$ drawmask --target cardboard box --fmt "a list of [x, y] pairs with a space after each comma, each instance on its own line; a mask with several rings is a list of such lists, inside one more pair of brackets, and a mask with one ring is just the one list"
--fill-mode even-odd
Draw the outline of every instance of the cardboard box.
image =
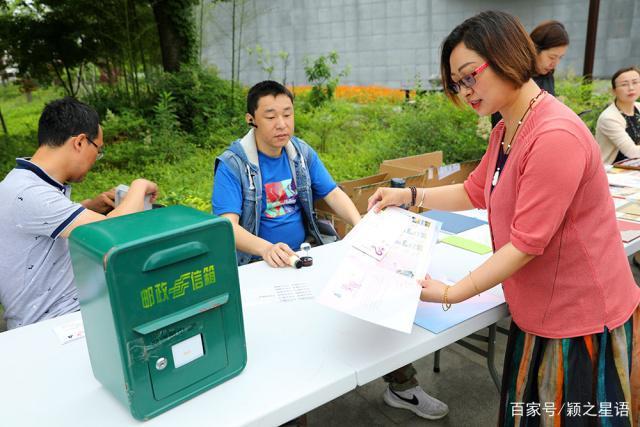
[[480, 161], [478, 160], [463, 162], [446, 165], [442, 165], [435, 169], [433, 174], [429, 174], [425, 183], [425, 187], [434, 187], [446, 185], [462, 183], [468, 176], [478, 165]]
[[[338, 185], [351, 199], [360, 213], [366, 213], [367, 209], [368, 198], [372, 195], [379, 186], [383, 186], [383, 182], [390, 180], [385, 172], [378, 174], [354, 180], [341, 182]], [[319, 200], [315, 202], [315, 207], [316, 211], [320, 210], [326, 213], [334, 213], [333, 211], [324, 200]]]
[[[433, 187], [463, 182], [469, 174], [479, 164], [478, 160], [448, 165], [442, 165], [443, 156], [441, 151], [383, 161], [379, 167], [379, 174], [358, 179], [339, 183], [340, 188], [350, 197], [360, 214], [364, 215], [367, 211], [369, 197], [380, 187], [389, 186], [391, 178], [404, 178], [406, 187]], [[327, 219], [331, 221], [341, 238], [349, 231], [350, 226], [340, 219], [324, 200], [317, 200], [315, 204], [315, 209], [319, 218]], [[414, 207], [411, 209], [416, 212], [425, 210]]]
[[443, 160], [443, 155], [442, 151], [433, 152], [417, 155], [394, 159], [384, 160], [381, 165], [381, 173], [383, 167], [398, 167], [413, 170], [420, 172], [424, 172], [430, 168], [442, 166]]

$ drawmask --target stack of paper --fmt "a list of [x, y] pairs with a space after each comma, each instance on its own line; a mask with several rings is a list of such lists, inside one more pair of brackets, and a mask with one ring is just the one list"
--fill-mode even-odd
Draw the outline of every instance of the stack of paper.
[[610, 185], [621, 187], [631, 187], [636, 189], [640, 188], [640, 171], [625, 170], [613, 168], [607, 173], [607, 177]]
[[628, 220], [629, 221], [640, 222], [640, 205], [635, 203], [628, 203], [618, 208], [616, 212], [616, 216], [620, 219]]
[[618, 227], [620, 231], [622, 239], [624, 243], [628, 243], [634, 240], [640, 236], [640, 222], [634, 222], [618, 219]]

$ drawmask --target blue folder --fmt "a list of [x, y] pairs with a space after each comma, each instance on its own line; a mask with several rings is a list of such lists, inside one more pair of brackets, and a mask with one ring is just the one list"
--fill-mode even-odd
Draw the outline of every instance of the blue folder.
[[431, 210], [420, 214], [426, 217], [441, 222], [442, 224], [441, 230], [453, 234], [457, 234], [470, 229], [486, 224], [488, 223], [482, 220], [455, 213], [436, 210]]

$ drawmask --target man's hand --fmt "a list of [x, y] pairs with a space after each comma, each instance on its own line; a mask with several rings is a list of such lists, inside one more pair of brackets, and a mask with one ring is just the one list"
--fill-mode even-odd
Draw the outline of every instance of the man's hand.
[[157, 198], [158, 188], [157, 184], [153, 182], [143, 178], [138, 178], [131, 183], [129, 192], [134, 188], [141, 188], [145, 195], [151, 195], [150, 201], [151, 203], [155, 202], [156, 198]]
[[289, 257], [296, 254], [286, 243], [279, 242], [267, 247], [261, 255], [265, 262], [267, 262], [270, 266], [275, 267], [285, 267], [289, 266]]
[[87, 199], [81, 202], [82, 206], [90, 210], [104, 215], [108, 213], [115, 208], [115, 188], [110, 190], [102, 193], [93, 199]]

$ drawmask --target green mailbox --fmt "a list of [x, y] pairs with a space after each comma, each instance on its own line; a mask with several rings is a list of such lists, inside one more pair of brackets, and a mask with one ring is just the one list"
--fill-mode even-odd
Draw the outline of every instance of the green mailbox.
[[143, 420], [157, 415], [240, 373], [246, 364], [246, 350], [235, 248], [232, 226], [228, 220], [182, 206], [174, 206], [115, 218], [78, 227], [71, 234], [69, 241], [75, 279], [78, 290], [87, 344], [94, 376], [119, 400], [129, 407], [133, 417]]

